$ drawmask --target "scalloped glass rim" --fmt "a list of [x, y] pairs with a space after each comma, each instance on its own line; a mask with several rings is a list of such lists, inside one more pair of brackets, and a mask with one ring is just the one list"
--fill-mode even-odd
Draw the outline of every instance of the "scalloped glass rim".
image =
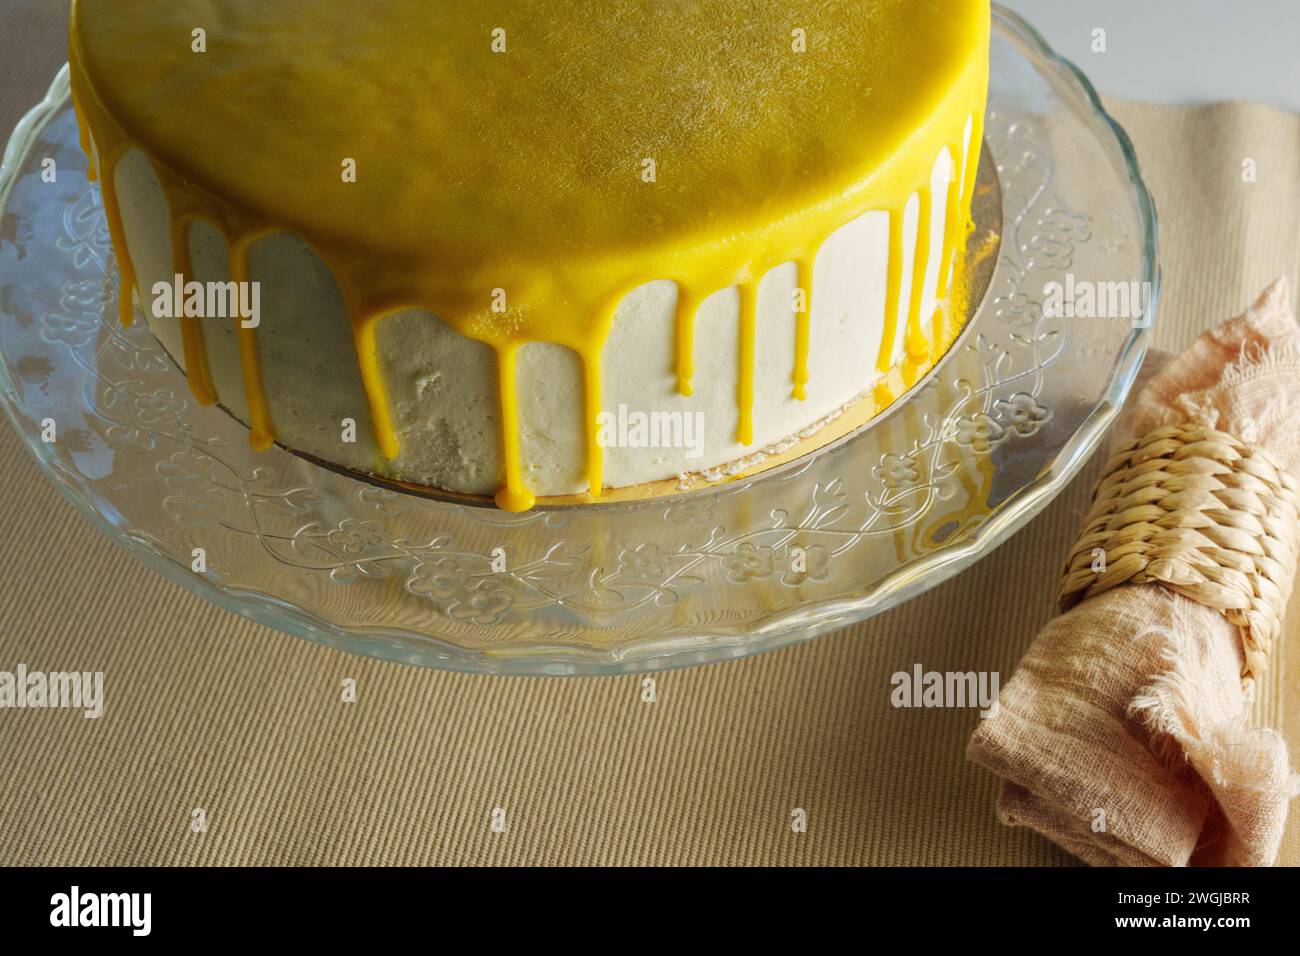
[[[996, 547], [1046, 505], [1067, 483], [1097, 446], [1128, 393], [1144, 354], [1159, 291], [1155, 206], [1142, 181], [1130, 139], [1106, 113], [1093, 86], [1077, 68], [1053, 52], [1039, 34], [1019, 16], [994, 5], [994, 32], [1022, 49], [1032, 70], [1051, 81], [1055, 93], [1072, 98], [1074, 109], [1091, 117], [1097, 134], [1114, 138], [1109, 147], [1123, 161], [1140, 230], [1142, 277], [1150, 290], [1142, 321], [1134, 325], [1109, 371], [1108, 386], [1084, 419], [1033, 478], [1000, 499], [962, 539], [910, 559], [850, 597], [809, 601], [733, 629], [691, 626], [617, 645], [593, 646], [509, 643], [468, 648], [428, 633], [389, 627], [343, 626], [295, 602], [248, 588], [225, 586], [210, 577], [195, 574], [168, 551], [165, 544], [137, 528], [81, 474], [66, 466], [23, 420], [23, 400], [5, 362], [0, 362], [0, 397], [12, 422], [62, 493], [85, 516], [120, 545], [172, 581], [198, 592], [222, 607], [263, 624], [334, 648], [400, 662], [469, 672], [526, 675], [588, 675], [645, 672], [741, 657], [806, 640], [895, 606], [944, 581]], [[67, 104], [67, 67], [56, 77], [44, 101], [19, 122], [0, 162], [0, 209], [7, 209], [21, 163], [39, 133]]]

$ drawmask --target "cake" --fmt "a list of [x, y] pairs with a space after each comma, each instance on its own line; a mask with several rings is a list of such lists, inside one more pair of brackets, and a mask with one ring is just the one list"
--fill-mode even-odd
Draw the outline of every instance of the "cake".
[[74, 0], [70, 25], [71, 89], [93, 175], [97, 176], [121, 277], [121, 321], [132, 321], [133, 298], [200, 403], [219, 403], [247, 425], [254, 448], [279, 444], [346, 470], [459, 494], [491, 496], [506, 510], [526, 510], [541, 496], [598, 501], [608, 490], [725, 471], [810, 434], [864, 400], [876, 414], [938, 358], [955, 333], [946, 300], [969, 225], [988, 78], [989, 0], [617, 0], [590, 6], [564, 0], [367, 0]]

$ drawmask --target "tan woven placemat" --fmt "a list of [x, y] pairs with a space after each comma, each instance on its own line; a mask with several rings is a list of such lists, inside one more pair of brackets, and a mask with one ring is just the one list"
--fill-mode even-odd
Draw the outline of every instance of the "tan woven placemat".
[[[657, 676], [658, 703], [641, 703], [639, 679], [573, 680], [488, 679], [420, 671], [330, 652], [238, 619], [163, 581], [100, 536], [58, 496], [5, 424], [0, 432], [0, 667], [104, 670], [109, 704], [99, 721], [64, 711], [0, 711], [0, 863], [128, 864], [389, 863], [774, 863], [1057, 864], [1070, 858], [1027, 830], [1000, 827], [994, 813], [995, 781], [963, 758], [974, 710], [891, 708], [889, 675], [919, 663], [932, 670], [1012, 670], [1023, 648], [1053, 610], [1058, 570], [1086, 510], [1099, 461], [1007, 547], [926, 596], [889, 614], [804, 646], [731, 664]], [[1180, 110], [1115, 103], [1115, 111], [1133, 135], [1161, 211], [1165, 290], [1156, 342], [1180, 348], [1202, 329], [1239, 311], [1278, 273], [1300, 280], [1300, 118], [1248, 104]], [[8, 0], [0, 13], [0, 127], [5, 131], [42, 93], [61, 60], [64, 0]], [[1299, 615], [1293, 613], [1259, 695], [1260, 714], [1283, 724], [1294, 752], [1300, 749]], [[340, 680], [358, 680], [359, 703], [340, 704]], [[795, 807], [807, 810], [807, 833], [792, 833], [789, 816]], [[1257, 183], [1239, 182], [1245, 157], [1258, 162]], [[1294, 823], [1281, 860], [1300, 862]], [[207, 832], [190, 831], [192, 809], [207, 811]], [[506, 808], [507, 832], [492, 832], [490, 812]]]

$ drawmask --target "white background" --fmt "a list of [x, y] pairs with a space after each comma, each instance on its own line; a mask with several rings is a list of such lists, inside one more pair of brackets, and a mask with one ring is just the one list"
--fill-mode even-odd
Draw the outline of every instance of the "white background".
[[[1253, 100], [1300, 113], [1300, 0], [998, 0], [1030, 21], [1058, 52], [1079, 66], [1102, 92], [1123, 97], [1184, 105], [1227, 99]], [[1093, 29], [1106, 28], [1108, 53], [1100, 54], [1091, 51]]]

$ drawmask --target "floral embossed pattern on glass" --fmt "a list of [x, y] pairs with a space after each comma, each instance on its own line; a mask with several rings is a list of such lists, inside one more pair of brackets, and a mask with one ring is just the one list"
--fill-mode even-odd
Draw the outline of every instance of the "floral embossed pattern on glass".
[[[254, 454], [244, 428], [219, 409], [196, 406], [181, 375], [141, 322], [125, 331], [114, 320], [117, 276], [97, 188], [86, 183], [64, 72], [14, 135], [0, 174], [0, 397], [14, 423], [57, 485], [89, 519], [161, 573], [236, 612], [312, 640], [393, 660], [479, 672], [548, 674], [637, 672], [741, 656], [811, 637], [909, 599], [967, 566], [1024, 523], [1062, 487], [1096, 445], [1137, 372], [1155, 304], [1155, 216], [1126, 137], [1107, 119], [1089, 85], [1016, 16], [995, 8], [991, 89], [986, 135], [1002, 194], [1002, 242], [989, 290], [960, 341], [923, 385], [878, 420], [840, 444], [759, 477], [667, 499], [513, 514], [433, 500], [354, 480], [279, 449]], [[1137, 317], [1060, 318], [1044, 312], [1044, 286], [1069, 276], [1077, 283], [1147, 282], [1150, 292]], [[42, 159], [56, 159], [57, 182], [41, 180]], [[46, 420], [57, 424], [56, 442], [41, 440]], [[203, 548], [206, 570], [191, 570], [195, 548]]]

